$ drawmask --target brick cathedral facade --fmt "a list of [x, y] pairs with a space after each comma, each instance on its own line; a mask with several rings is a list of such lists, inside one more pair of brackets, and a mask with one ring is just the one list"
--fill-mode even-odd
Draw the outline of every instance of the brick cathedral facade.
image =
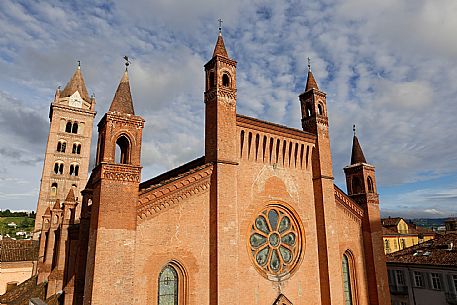
[[[354, 138], [351, 164], [344, 169], [347, 177], [347, 194], [334, 185], [326, 97], [309, 69], [305, 92], [299, 95], [303, 131], [237, 114], [236, 62], [229, 57], [220, 32], [213, 55], [205, 66], [205, 155], [149, 180], [141, 181], [141, 146], [144, 121], [134, 110], [127, 69], [121, 80], [109, 110], [99, 122], [96, 164], [80, 198], [71, 187], [65, 199], [55, 200], [42, 214], [40, 245], [39, 282], [47, 281], [47, 297], [60, 295], [61, 304], [103, 305], [108, 304], [210, 305], [333, 304], [390, 304], [374, 167], [367, 163], [356, 136]], [[74, 87], [70, 95], [82, 90]]]

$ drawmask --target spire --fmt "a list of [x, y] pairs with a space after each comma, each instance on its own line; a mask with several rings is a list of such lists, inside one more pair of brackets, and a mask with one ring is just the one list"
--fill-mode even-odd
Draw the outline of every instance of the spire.
[[134, 115], [134, 111], [133, 104], [130, 87], [127, 66], [124, 73], [124, 74], [120, 82], [112, 102], [109, 111], [112, 112], [117, 112]]
[[58, 199], [56, 199], [55, 204], [53, 208], [53, 210], [59, 210], [61, 209], [60, 200]]
[[353, 125], [353, 130], [354, 132], [352, 150], [351, 161], [351, 165], [357, 164], [360, 163], [367, 163], [361, 147], [357, 138], [356, 133], [355, 125]]
[[305, 92], [310, 90], [313, 89], [319, 90], [317, 83], [315, 79], [311, 70], [311, 62], [309, 56], [308, 58], [308, 75], [307, 79]]
[[65, 202], [74, 202], [76, 201], [74, 193], [73, 188], [71, 188], [68, 193], [67, 198], [66, 196]]
[[84, 80], [81, 70], [80, 63], [78, 60], [78, 64], [77, 68], [72, 77], [65, 87], [64, 90], [60, 93], [60, 97], [68, 97], [72, 95], [77, 91], [78, 91], [81, 97], [88, 102], [90, 102], [89, 94], [88, 93]]
[[224, 42], [221, 31], [219, 31], [218, 38], [214, 49], [213, 56], [214, 58], [216, 55], [228, 58], [228, 54], [226, 50]]
[[49, 217], [51, 215], [50, 208], [48, 207], [45, 212], [43, 216], [44, 217]]

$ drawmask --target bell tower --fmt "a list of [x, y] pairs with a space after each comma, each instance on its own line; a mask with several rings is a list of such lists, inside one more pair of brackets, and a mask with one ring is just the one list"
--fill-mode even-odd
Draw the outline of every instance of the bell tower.
[[390, 296], [385, 258], [383, 244], [379, 204], [379, 197], [377, 190], [375, 176], [375, 167], [367, 162], [355, 132], [355, 124], [353, 128], [354, 132], [351, 159], [351, 164], [343, 169], [346, 176], [347, 194], [364, 209], [364, 216], [362, 225], [364, 248], [370, 304], [385, 305], [390, 304]]
[[[52, 208], [57, 199], [63, 202], [72, 188], [76, 197], [81, 197], [81, 191], [84, 187], [87, 180], [90, 155], [93, 121], [95, 114], [95, 98], [89, 96], [79, 63], [73, 75], [62, 92], [58, 87], [53, 101], [50, 106], [49, 116], [50, 120], [50, 129], [48, 137], [41, 181], [39, 197], [37, 205], [34, 233], [34, 240], [39, 238], [42, 222], [42, 218], [47, 208]], [[77, 205], [75, 217], [79, 219], [80, 209]]]
[[91, 189], [92, 200], [87, 259], [86, 264], [84, 298], [83, 304], [133, 304], [134, 287], [135, 241], [138, 197], [141, 169], [140, 158], [144, 120], [139, 116], [135, 115], [131, 93], [127, 68], [120, 82], [108, 112], [104, 116], [98, 125], [99, 134], [96, 166], [92, 172], [90, 185], [86, 186]]
[[309, 57], [308, 59], [308, 73], [305, 91], [299, 97], [301, 108], [301, 120], [303, 130], [316, 136], [315, 146], [312, 151], [312, 165], [313, 187], [315, 205], [317, 233], [319, 262], [319, 270], [321, 297], [321, 304], [326, 305], [343, 303], [343, 295], [341, 292], [341, 257], [338, 245], [338, 237], [336, 225], [337, 221], [334, 192], [334, 185], [332, 167], [332, 160], [330, 147], [329, 126], [326, 103], [326, 94], [320, 90], [312, 72]]
[[205, 92], [204, 96], [206, 105], [205, 110], [205, 157], [208, 162], [224, 161], [232, 162], [236, 161], [236, 93], [236, 61], [230, 59], [226, 50], [221, 31], [220, 30], [214, 50], [212, 59], [204, 66], [205, 70]]

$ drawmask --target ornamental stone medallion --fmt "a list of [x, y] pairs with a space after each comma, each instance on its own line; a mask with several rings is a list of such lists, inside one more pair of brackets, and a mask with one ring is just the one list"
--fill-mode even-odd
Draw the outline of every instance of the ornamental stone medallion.
[[249, 245], [250, 255], [252, 262], [261, 275], [270, 280], [275, 281], [280, 281], [291, 276], [299, 264], [304, 247], [304, 238], [302, 232], [302, 225], [297, 215], [290, 209], [277, 202], [268, 205], [257, 214], [250, 228]]

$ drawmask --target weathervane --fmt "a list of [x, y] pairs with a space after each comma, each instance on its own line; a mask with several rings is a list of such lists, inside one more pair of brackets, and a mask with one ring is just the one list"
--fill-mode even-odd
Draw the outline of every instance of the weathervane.
[[123, 58], [125, 61], [126, 70], [128, 69], [126, 68], [130, 65], [131, 61], [130, 63], [129, 58], [128, 56], [124, 56]]
[[221, 33], [222, 29], [222, 25], [223, 21], [220, 17], [218, 20], [219, 24], [219, 33]]
[[311, 61], [310, 57], [307, 57], [308, 63], [308, 71], [311, 72]]
[[354, 137], [356, 134], [356, 126], [354, 123], [353, 128]]
[[78, 64], [78, 68], [80, 68], [81, 64], [81, 61], [79, 60], [77, 60]]

